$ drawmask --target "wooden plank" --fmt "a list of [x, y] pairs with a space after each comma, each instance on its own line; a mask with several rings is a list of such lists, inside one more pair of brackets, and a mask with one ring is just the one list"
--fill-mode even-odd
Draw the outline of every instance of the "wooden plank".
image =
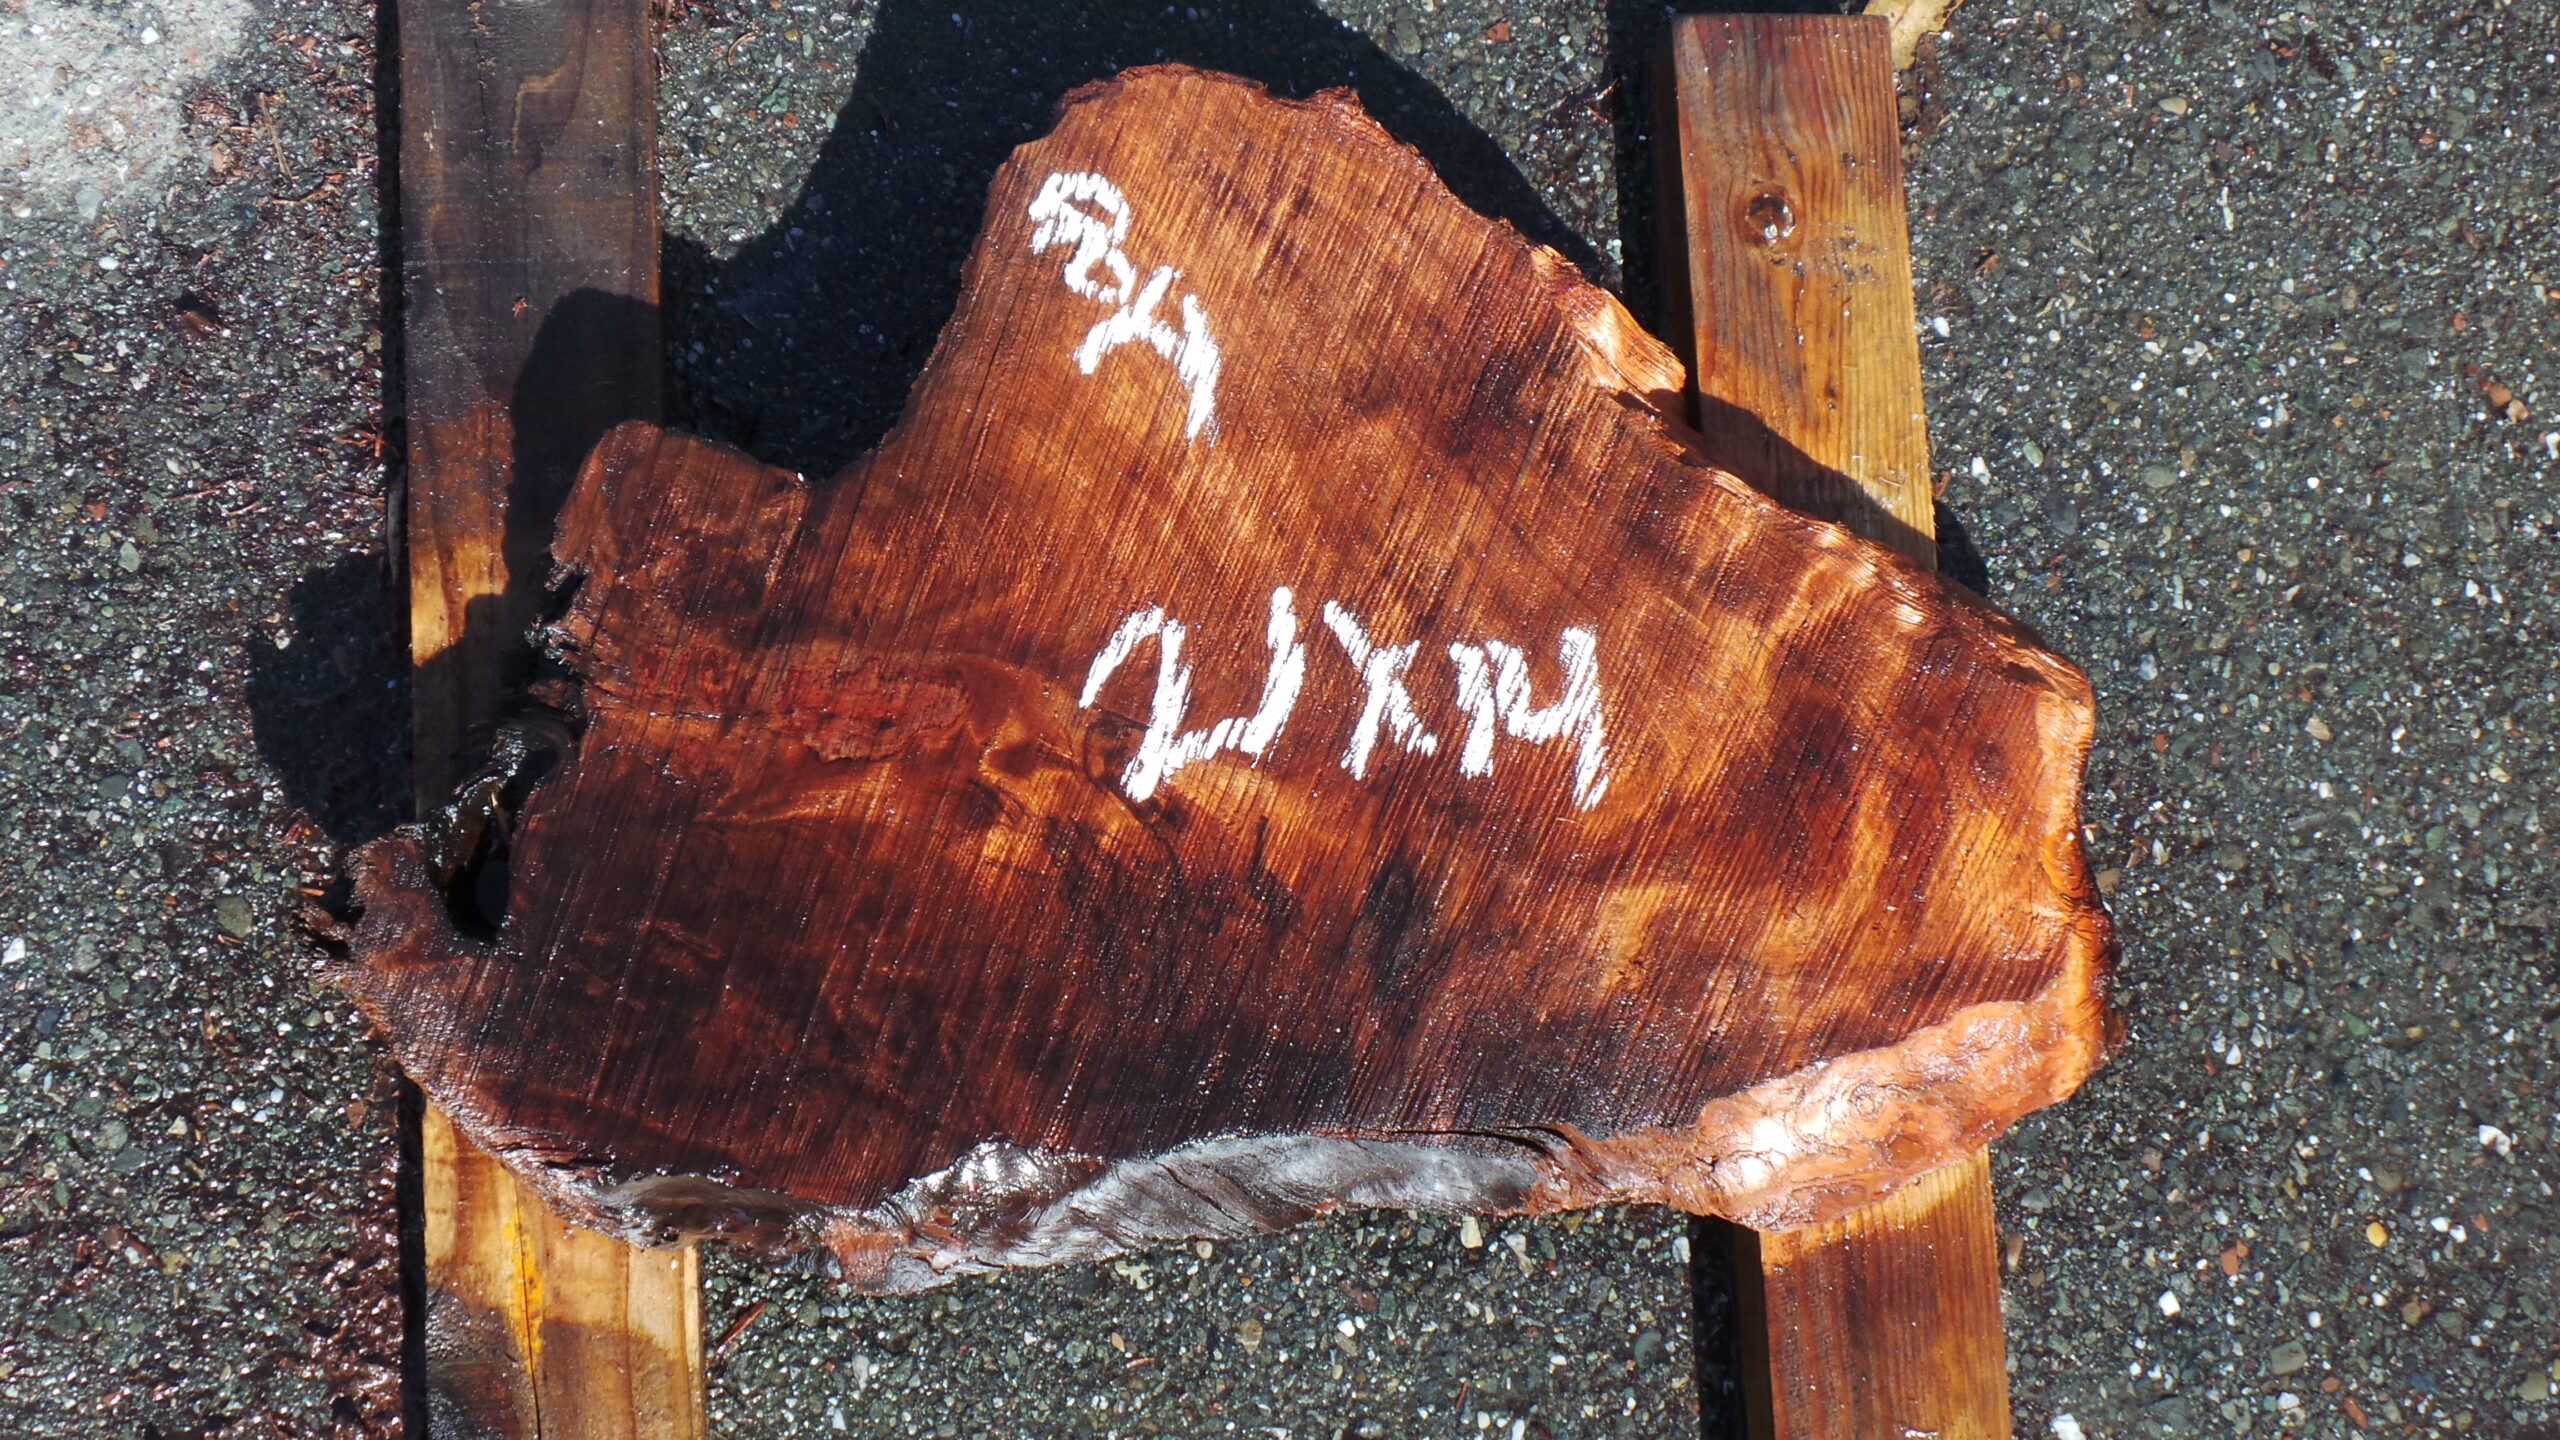
[[[1674, 336], [1688, 344], [1708, 451], [1787, 504], [1836, 520], [1934, 566], [1934, 525], [1892, 75], [1897, 36], [1873, 13], [1866, 17], [1698, 16], [1675, 21], [1664, 52], [1661, 126], [1677, 147], [1677, 165], [1664, 165], [1665, 255], [1686, 257], [1670, 296]], [[2011, 1430], [1987, 1152], [1980, 1151], [1884, 1201], [1817, 1227], [1766, 1235], [1733, 1226], [1747, 1415], [1759, 1440], [2006, 1440]]]
[[1690, 346], [1700, 426], [1712, 458], [1791, 507], [1837, 522], [1934, 566], [1934, 505], [1920, 380], [1888, 22], [1878, 17], [1711, 15], [1675, 20], [1667, 53], [1671, 73], [1656, 92], [1675, 109], [1663, 121], [1678, 148], [1678, 164], [1663, 166], [1667, 256], [1686, 255], [1686, 267], [1672, 266], [1675, 333]]
[[1290, 103], [1238, 78], [1162, 65], [1083, 89], [996, 174], [959, 304], [891, 437], [824, 485], [646, 424], [618, 428], [588, 463], [558, 527], [555, 558], [582, 578], [548, 635], [581, 725], [529, 728], [502, 924], [459, 925], [434, 878], [435, 826], [386, 837], [355, 862], [366, 909], [348, 985], [420, 1083], [559, 1202], [641, 1232], [717, 1216], [783, 1244], [828, 1244], [854, 1284], [903, 1290], [993, 1265], [1092, 1259], [1159, 1239], [1249, 1233], [1345, 1203], [1520, 1211], [1650, 1198], [1772, 1225], [1814, 1222], [1883, 1196], [2071, 1087], [2099, 1057], [2106, 924], [2078, 867], [2076, 804], [2092, 704], [2077, 669], [1934, 579], [1701, 463], [1675, 423], [1682, 370], [1604, 291], [1459, 199], [1342, 92]]
[[[422, 809], [442, 802], [479, 761], [502, 704], [529, 669], [524, 636], [542, 599], [550, 523], [584, 453], [612, 423], [657, 415], [661, 384], [651, 42], [645, 0], [549, 0], [510, 6], [423, 0], [396, 12], [401, 107], [397, 151], [409, 454], [407, 527], [416, 714], [416, 777]], [[565, 1223], [431, 1107], [419, 1136], [425, 1228], [424, 1428], [441, 1439], [695, 1440], [703, 1431], [696, 1257], [691, 1246], [647, 1253]]]
[[1987, 1149], [1931, 1174], [1888, 1199], [1826, 1224], [1773, 1234], [1726, 1226], [1736, 1243], [1737, 1315], [1742, 1320], [1746, 1405], [1754, 1437], [1856, 1437], [1860, 1440], [1902, 1440], [1917, 1433], [1947, 1440], [2007, 1440], [2011, 1427]]
[[446, 1113], [430, 1106], [422, 1123], [421, 1146], [429, 1314], [426, 1318], [428, 1434], [439, 1440], [503, 1437], [512, 1440], [697, 1440], [704, 1433], [697, 1249], [690, 1245], [648, 1251], [562, 1221], [508, 1170], [457, 1132]]

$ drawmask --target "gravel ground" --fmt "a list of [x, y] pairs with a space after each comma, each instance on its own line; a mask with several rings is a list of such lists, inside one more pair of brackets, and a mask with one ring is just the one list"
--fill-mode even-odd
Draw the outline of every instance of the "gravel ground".
[[1920, 78], [1912, 188], [1928, 383], [1949, 502], [1978, 526], [1997, 601], [2044, 630], [2098, 682], [2102, 738], [2089, 775], [2090, 842], [2125, 936], [2126, 1053], [2070, 1104], [2032, 1120], [1996, 1152], [2021, 1419], [2096, 1434], [2186, 1435], [2295, 1425], [2520, 1435], [2555, 1421], [2560, 970], [2554, 963], [2553, 574], [2560, 440], [2560, 246], [2551, 193], [2560, 131], [2560, 11], [2545, 5], [2152, 4], [2069, 18], [1977, 7]]
[[320, 990], [292, 917], [329, 863], [330, 838], [378, 827], [403, 794], [398, 611], [385, 603], [371, 11], [358, 3], [60, 5], [0, 3], [0, 63], [16, 110], [0, 132], [29, 163], [0, 158], [0, 826], [0, 1433], [24, 1437], [378, 1434], [396, 1421], [398, 1336], [388, 1079], [341, 1001]]
[[[2560, 12], [2538, 0], [2335, 4], [2170, 0], [2032, 8], [1972, 0], [1911, 76], [1905, 101], [1923, 351], [1946, 503], [1978, 548], [1989, 593], [2087, 666], [2101, 696], [2087, 820], [2124, 934], [2128, 1046], [2109, 1071], [1997, 1150], [2020, 1433], [2091, 1436], [2389, 1432], [2555, 1433], [2560, 1002], [2550, 790], [2560, 486], [2560, 244]], [[395, 1403], [388, 1082], [290, 924], [339, 843], [380, 829], [406, 793], [398, 616], [382, 557], [386, 470], [373, 163], [372, 11], [335, 0], [92, 7], [0, 0], [0, 78], [32, 103], [0, 129], [43, 162], [0, 167], [0, 1067], [0, 1432], [44, 1437], [382, 1434]], [[685, 421], [801, 468], [833, 469], [886, 426], [947, 307], [986, 175], [1074, 83], [1161, 56], [1250, 73], [1292, 92], [1349, 83], [1473, 203], [1556, 245], [1651, 315], [1652, 231], [1639, 74], [1658, 7], [1590, 4], [808, 4], [731, 0], [670, 15], [662, 112], [673, 355]], [[1676, 1215], [1631, 1211], [1476, 1228], [1353, 1215], [1285, 1237], [873, 1301], [725, 1257], [708, 1266], [718, 1434], [1694, 1435], [1727, 1415], [1719, 1325], [1692, 1343], [1692, 1274], [1714, 1258]]]

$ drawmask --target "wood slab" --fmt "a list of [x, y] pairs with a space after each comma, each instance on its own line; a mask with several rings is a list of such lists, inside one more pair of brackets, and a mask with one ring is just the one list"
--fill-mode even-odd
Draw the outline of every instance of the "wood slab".
[[[423, 0], [397, 7], [400, 125], [392, 169], [398, 202], [408, 452], [406, 526], [414, 680], [416, 781], [424, 814], [483, 764], [508, 695], [530, 678], [534, 657], [525, 633], [542, 612], [551, 522], [585, 453], [611, 424], [657, 414], [661, 384], [652, 46], [643, 0], [540, 0], [494, 8], [456, 0]], [[692, 1440], [703, 1433], [696, 1251], [644, 1251], [568, 1222], [433, 1106], [418, 1135], [424, 1311], [409, 1317], [425, 1372], [413, 1387], [426, 1409], [409, 1422], [440, 1440]]]
[[1089, 1259], [1173, 1237], [1247, 1234], [1345, 1204], [1514, 1212], [1643, 1199], [1781, 1228], [1830, 1218], [1943, 1164], [2076, 1085], [2101, 1058], [2111, 941], [2074, 828], [2091, 712], [2086, 679], [2021, 629], [1892, 552], [1783, 508], [1703, 458], [1681, 422], [1682, 367], [1564, 261], [1467, 210], [1342, 92], [1289, 103], [1236, 79], [1161, 66], [1085, 89], [997, 175], [958, 307], [898, 427], [877, 452], [821, 483], [643, 424], [617, 429], [587, 463], [555, 539], [566, 607], [546, 634], [565, 674], [452, 811], [359, 857], [362, 918], [345, 983], [461, 1126], [583, 1221], [649, 1242], [702, 1234], [829, 1250], [856, 1285], [907, 1290], [986, 1266]]

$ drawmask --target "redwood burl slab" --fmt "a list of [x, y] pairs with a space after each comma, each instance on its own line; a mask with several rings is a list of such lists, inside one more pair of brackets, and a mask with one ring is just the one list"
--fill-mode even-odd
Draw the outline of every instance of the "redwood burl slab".
[[[554, 549], [575, 590], [548, 641], [574, 678], [448, 816], [365, 851], [350, 987], [427, 1091], [574, 1215], [644, 1242], [700, 1232], [830, 1249], [857, 1285], [913, 1289], [983, 1266], [1090, 1259], [1165, 1238], [1262, 1231], [1341, 1204], [1513, 1212], [1649, 1199], [1778, 1228], [1836, 1214], [1952, 1158], [2074, 1087], [2103, 1056], [2110, 940], [2074, 831], [2092, 705], [2084, 677], [2025, 632], [1883, 549], [1778, 508], [1683, 444], [1678, 364], [1563, 261], [1465, 208], [1344, 96], [1289, 104], [1230, 78], [1160, 67], [1085, 90], [998, 174], [958, 307], [896, 433], [839, 478], [816, 483], [644, 425], [617, 430], [587, 464]], [[468, 870], [504, 859], [503, 922], [473, 921]]]

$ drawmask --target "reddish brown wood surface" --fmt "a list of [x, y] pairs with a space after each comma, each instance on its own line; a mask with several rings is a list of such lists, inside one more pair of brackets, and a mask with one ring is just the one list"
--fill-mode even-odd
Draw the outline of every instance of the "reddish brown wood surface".
[[2007, 1440], [2012, 1433], [1987, 1151], [1979, 1151], [1880, 1202], [1822, 1224], [1782, 1233], [1740, 1232], [1738, 1313], [1744, 1326], [1746, 1408], [1754, 1440], [1897, 1440], [1917, 1433], [1952, 1440]]
[[[1700, 416], [1709, 452], [1742, 458], [1777, 450], [1782, 460], [1760, 473], [1764, 488], [1788, 503], [1846, 517], [1926, 562], [1935, 552], [1916, 347], [1888, 29], [1883, 19], [1739, 15], [1675, 20], [1666, 39], [1661, 131], [1675, 148], [1666, 170], [1671, 253], [1686, 256], [1680, 298], [1697, 286], [1689, 353], [1722, 356]], [[1748, 1424], [1758, 1440], [2008, 1440], [2010, 1416], [1988, 1154], [1979, 1151], [1885, 1199], [1814, 1227], [1764, 1235], [1733, 1226]]]
[[[551, 521], [586, 450], [615, 422], [657, 414], [660, 386], [653, 78], [647, 7], [638, 0], [545, 0], [502, 6], [423, 0], [397, 7], [402, 122], [397, 146], [409, 445], [407, 529], [416, 710], [416, 771], [423, 811], [479, 766], [507, 695], [531, 673], [526, 631], [540, 613]], [[565, 1222], [512, 1172], [431, 1108], [419, 1136], [424, 1248], [422, 1422], [436, 1440], [692, 1440], [703, 1432], [697, 1270], [692, 1249], [648, 1252]]]
[[2065, 1095], [2100, 1057], [2109, 941], [2073, 832], [2090, 708], [2085, 680], [2015, 627], [1891, 553], [1783, 509], [1696, 455], [1676, 361], [1555, 256], [1468, 211], [1342, 95], [1280, 103], [1241, 81], [1159, 67], [1084, 92], [998, 175], [960, 306], [893, 436], [840, 477], [818, 484], [643, 425], [618, 430], [588, 463], [554, 547], [577, 589], [554, 631], [567, 718], [530, 724], [495, 798], [510, 889], [493, 934], [456, 921], [436, 826], [367, 852], [355, 993], [458, 1121], [578, 1215], [643, 1239], [703, 1232], [830, 1247], [857, 1284], [913, 1288], [977, 1266], [1093, 1257], [1162, 1238], [1266, 1229], [1341, 1203], [1522, 1210], [1645, 1198], [1777, 1226], [1823, 1219], [1962, 1155], [2022, 1112]]

